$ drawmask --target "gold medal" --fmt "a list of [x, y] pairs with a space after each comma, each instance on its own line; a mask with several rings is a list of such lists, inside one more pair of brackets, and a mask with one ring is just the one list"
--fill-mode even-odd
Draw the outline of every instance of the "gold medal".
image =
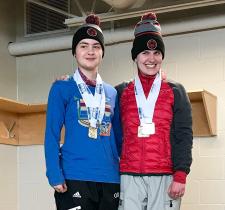
[[97, 128], [93, 127], [90, 126], [88, 131], [88, 135], [90, 138], [97, 139]]

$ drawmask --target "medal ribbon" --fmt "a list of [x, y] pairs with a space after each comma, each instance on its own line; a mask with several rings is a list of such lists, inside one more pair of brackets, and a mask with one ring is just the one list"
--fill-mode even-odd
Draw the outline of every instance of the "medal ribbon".
[[137, 104], [139, 117], [141, 124], [142, 125], [146, 123], [152, 123], [155, 106], [160, 90], [161, 86], [161, 69], [157, 74], [155, 78], [149, 93], [147, 99], [146, 99], [141, 82], [138, 75], [136, 75], [135, 80], [135, 87], [134, 87], [136, 102]]
[[76, 82], [80, 93], [86, 105], [87, 109], [87, 113], [89, 122], [91, 127], [97, 128], [97, 123], [101, 124], [102, 120], [104, 116], [105, 110], [105, 94], [102, 80], [99, 74], [97, 74], [96, 82], [95, 93], [94, 95], [92, 94], [89, 88], [83, 80], [81, 76], [80, 75], [78, 68], [75, 72], [73, 77]]

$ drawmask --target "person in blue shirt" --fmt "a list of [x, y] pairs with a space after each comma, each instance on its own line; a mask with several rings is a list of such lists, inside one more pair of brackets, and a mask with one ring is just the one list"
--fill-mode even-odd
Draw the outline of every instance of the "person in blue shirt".
[[[122, 138], [117, 92], [114, 87], [102, 81], [98, 71], [104, 55], [104, 36], [99, 26], [100, 22], [96, 15], [89, 15], [86, 19], [86, 23], [79, 27], [74, 34], [72, 44], [72, 53], [77, 63], [78, 68], [75, 70], [74, 75], [67, 80], [59, 80], [53, 83], [49, 93], [46, 120], [45, 143], [46, 174], [50, 185], [55, 189], [55, 199], [57, 210], [117, 210], [118, 206], [120, 186], [119, 165], [119, 158], [121, 150]], [[64, 125], [65, 130], [64, 143], [60, 146], [61, 131]]]

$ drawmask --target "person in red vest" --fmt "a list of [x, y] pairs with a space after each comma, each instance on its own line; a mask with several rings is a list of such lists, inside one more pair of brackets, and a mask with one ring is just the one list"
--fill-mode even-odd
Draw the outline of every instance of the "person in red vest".
[[120, 162], [121, 184], [120, 203], [119, 210], [180, 210], [181, 197], [185, 194], [186, 177], [190, 171], [190, 166], [192, 162], [192, 143], [193, 139], [192, 124], [192, 117], [190, 101], [183, 86], [178, 83], [166, 80], [162, 80], [161, 68], [165, 54], [165, 46], [161, 32], [161, 28], [155, 13], [150, 12], [142, 16], [142, 20], [135, 25], [133, 46], [131, 52], [132, 58], [137, 66], [137, 74], [134, 80], [128, 83], [119, 84], [116, 88], [120, 97], [120, 109], [121, 121], [123, 129], [123, 141], [122, 152]]

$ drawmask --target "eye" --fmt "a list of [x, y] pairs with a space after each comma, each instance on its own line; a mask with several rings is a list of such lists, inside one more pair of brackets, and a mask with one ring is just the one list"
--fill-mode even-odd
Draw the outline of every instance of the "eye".
[[86, 48], [88, 46], [86, 45], [80, 45], [81, 48]]
[[96, 49], [100, 49], [102, 47], [99, 45], [94, 45], [95, 50]]
[[156, 55], [161, 55], [161, 51], [157, 50], [153, 53]]
[[149, 52], [145, 50], [145, 51], [142, 52], [143, 55], [147, 55]]

